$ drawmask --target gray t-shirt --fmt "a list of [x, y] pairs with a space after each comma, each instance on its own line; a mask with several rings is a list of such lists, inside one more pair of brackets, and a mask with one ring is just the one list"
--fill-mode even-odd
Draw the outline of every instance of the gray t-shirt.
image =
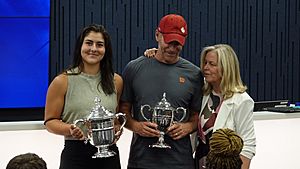
[[[72, 124], [75, 120], [82, 119], [86, 119], [91, 112], [92, 108], [95, 107], [95, 97], [97, 97], [101, 100], [100, 104], [112, 112], [115, 113], [117, 105], [117, 97], [116, 92], [110, 95], [106, 95], [103, 91], [101, 85], [98, 85], [100, 81], [100, 72], [96, 75], [89, 75], [82, 72], [77, 75], [68, 75], [68, 86], [66, 94], [65, 99], [64, 109], [62, 115], [62, 120], [67, 123]], [[79, 122], [78, 126], [85, 131], [86, 127], [83, 127]], [[73, 137], [65, 137], [66, 140], [73, 140]], [[78, 68], [73, 71], [78, 71]]]
[[[200, 110], [202, 93], [201, 88], [203, 84], [203, 77], [199, 68], [181, 57], [178, 62], [174, 64], [165, 64], [160, 62], [153, 58], [149, 58], [142, 56], [128, 63], [123, 72], [124, 86], [123, 93], [121, 99], [122, 101], [129, 102], [133, 105], [133, 118], [139, 121], [145, 121], [140, 112], [141, 106], [147, 104], [153, 108], [162, 98], [163, 93], [165, 92], [167, 101], [175, 108], [179, 107], [183, 107], [189, 110], [199, 112]], [[144, 168], [155, 169], [159, 168], [168, 169], [194, 169], [194, 164], [192, 156], [192, 150], [189, 135], [179, 140], [175, 141], [167, 135], [165, 135], [165, 142], [171, 146], [171, 149], [150, 148], [149, 145], [157, 142], [158, 138], [152, 138], [144, 137], [134, 134], [132, 139], [128, 165], [129, 167], [138, 168]], [[189, 118], [191, 111], [187, 111], [187, 116], [184, 120], [185, 122]]]

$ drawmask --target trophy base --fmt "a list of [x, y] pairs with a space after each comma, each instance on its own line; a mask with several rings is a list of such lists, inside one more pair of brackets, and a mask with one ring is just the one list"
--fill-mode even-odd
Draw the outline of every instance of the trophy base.
[[167, 148], [172, 149], [170, 148], [172, 147], [167, 144], [159, 143], [155, 143], [157, 144], [149, 145], [149, 147], [154, 148], [165, 148], [166, 149]]
[[106, 152], [98, 152], [95, 154], [93, 154], [95, 155], [91, 157], [93, 158], [105, 158], [114, 156], [116, 153], [112, 151], [108, 151]]

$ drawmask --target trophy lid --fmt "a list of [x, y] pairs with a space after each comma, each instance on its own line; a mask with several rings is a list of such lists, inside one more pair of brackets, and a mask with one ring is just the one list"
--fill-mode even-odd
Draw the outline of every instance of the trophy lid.
[[94, 101], [95, 103], [95, 107], [92, 108], [91, 114], [90, 114], [88, 119], [92, 120], [95, 119], [101, 120], [102, 119], [109, 119], [114, 118], [115, 114], [108, 110], [103, 106], [100, 103], [101, 101], [102, 100], [97, 97], [96, 96]]
[[166, 94], [164, 91], [163, 96], [163, 97], [160, 102], [159, 101], [155, 107], [155, 109], [174, 109], [170, 106], [172, 105], [166, 100]]

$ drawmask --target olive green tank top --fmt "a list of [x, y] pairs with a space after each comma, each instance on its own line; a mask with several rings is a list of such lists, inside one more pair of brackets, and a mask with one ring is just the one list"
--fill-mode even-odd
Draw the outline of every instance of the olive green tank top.
[[[94, 103], [95, 97], [99, 97], [101, 101], [100, 104], [104, 107], [114, 113], [116, 112], [117, 102], [117, 97], [116, 92], [110, 95], [106, 95], [103, 91], [101, 85], [99, 84], [100, 80], [100, 72], [96, 75], [89, 75], [85, 73], [81, 72], [80, 74], [76, 75], [67, 75], [68, 81], [68, 85], [66, 94], [65, 99], [64, 109], [62, 115], [62, 121], [69, 124], [73, 124], [75, 120], [82, 119], [86, 119], [90, 113], [93, 107], [95, 107], [95, 101]], [[78, 126], [86, 133], [86, 128], [79, 124]], [[73, 140], [73, 137], [65, 137], [66, 140]], [[74, 69], [75, 73], [79, 69]]]

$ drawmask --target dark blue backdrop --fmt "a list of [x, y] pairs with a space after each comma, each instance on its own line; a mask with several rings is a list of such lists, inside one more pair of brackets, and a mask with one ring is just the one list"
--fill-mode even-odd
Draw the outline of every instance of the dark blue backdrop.
[[[111, 34], [114, 52], [114, 65], [116, 72], [121, 73], [125, 65], [131, 60], [141, 55], [146, 48], [155, 47], [154, 31], [160, 18], [164, 15], [170, 13], [178, 13], [184, 16], [188, 23], [189, 35], [182, 56], [199, 66], [199, 57], [202, 47], [218, 43], [228, 43], [235, 49], [239, 57], [242, 77], [249, 89], [248, 91], [255, 101], [285, 99], [300, 101], [300, 69], [300, 4], [299, 0], [286, 0], [282, 1], [274, 0], [265, 1], [259, 0], [229, 0], [225, 1], [219, 0], [21, 0], [0, 0], [0, 49], [1, 53], [0, 72], [0, 121], [3, 116], [3, 112], [8, 112], [5, 116], [17, 117], [4, 108], [23, 108], [16, 110], [24, 117], [24, 112], [33, 112], [24, 110], [44, 106], [49, 75], [51, 80], [72, 62], [72, 53], [75, 40], [81, 28], [91, 23], [103, 24]], [[40, 118], [42, 115], [42, 110], [38, 111]], [[51, 31], [49, 40], [49, 26]]]
[[70, 63], [75, 39], [80, 29], [84, 26], [93, 22], [105, 25], [112, 37], [115, 58], [114, 63], [117, 72], [121, 73], [128, 61], [137, 57], [147, 48], [156, 46], [154, 35], [154, 31], [160, 18], [167, 13], [178, 13], [183, 15], [188, 22], [189, 36], [185, 47], [182, 56], [199, 66], [199, 56], [202, 48], [208, 45], [219, 43], [228, 43], [235, 49], [239, 57], [242, 77], [249, 89], [248, 91], [255, 101], [285, 99], [296, 101], [300, 100], [300, 90], [299, 86], [300, 78], [299, 69], [300, 61], [299, 57], [300, 53], [300, 4], [299, 0], [210, 0], [62, 0], [51, 0], [51, 14], [52, 18], [51, 31], [51, 79]]

